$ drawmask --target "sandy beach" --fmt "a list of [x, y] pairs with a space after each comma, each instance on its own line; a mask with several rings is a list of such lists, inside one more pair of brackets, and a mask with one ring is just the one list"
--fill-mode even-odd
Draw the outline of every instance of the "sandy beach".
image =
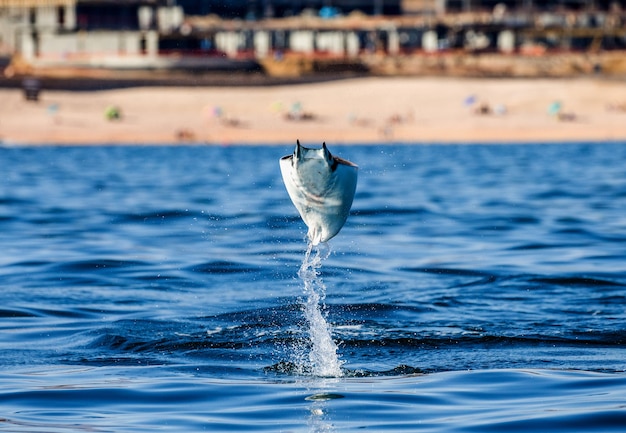
[[[500, 79], [404, 78], [360, 78], [322, 83], [264, 87], [148, 87], [90, 92], [42, 91], [38, 102], [26, 102], [20, 89], [0, 89], [0, 142], [6, 145], [71, 144], [167, 144], [171, 143], [230, 144], [277, 144], [294, 143], [297, 138], [306, 143], [379, 143], [392, 142], [423, 143], [597, 141], [626, 140], [626, 82], [591, 78], [565, 79]], [[114, 106], [121, 115], [116, 119], [107, 119], [106, 112]]]

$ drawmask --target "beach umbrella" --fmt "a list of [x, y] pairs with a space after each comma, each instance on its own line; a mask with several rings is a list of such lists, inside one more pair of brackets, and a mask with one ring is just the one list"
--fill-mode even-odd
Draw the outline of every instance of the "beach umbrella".
[[323, 6], [319, 11], [319, 17], [323, 19], [328, 19], [336, 17], [339, 15], [339, 11], [335, 8], [331, 6]]
[[106, 108], [105, 113], [105, 118], [108, 120], [117, 120], [121, 118], [121, 111], [119, 107], [115, 106], [110, 106]]
[[503, 104], [497, 104], [494, 108], [494, 113], [498, 115], [504, 115], [507, 113], [507, 109], [505, 105]]
[[47, 106], [47, 111], [49, 115], [53, 116], [57, 114], [59, 110], [59, 106], [57, 103], [53, 103]]
[[463, 101], [464, 106], [468, 106], [467, 107], [471, 106], [475, 104], [477, 99], [475, 95], [469, 95], [469, 96], [465, 98], [464, 103]]
[[555, 116], [559, 114], [561, 110], [562, 107], [561, 102], [557, 101], [556, 101], [552, 103], [551, 103], [548, 109], [548, 114], [552, 116]]
[[276, 101], [272, 103], [271, 106], [272, 111], [279, 113], [279, 112], [283, 111], [283, 103], [280, 101]]

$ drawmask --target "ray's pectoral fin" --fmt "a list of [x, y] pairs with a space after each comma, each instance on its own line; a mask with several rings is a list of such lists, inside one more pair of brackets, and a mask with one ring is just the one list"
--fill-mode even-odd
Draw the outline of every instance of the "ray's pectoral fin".
[[280, 166], [282, 175], [286, 188], [291, 199], [303, 220], [308, 227], [308, 237], [313, 245], [328, 241], [338, 233], [343, 226], [348, 216], [353, 200], [356, 189], [358, 170], [358, 166], [346, 160], [333, 156], [324, 143], [320, 149], [312, 149], [302, 146], [298, 140], [296, 147], [292, 155], [288, 155], [280, 159]]

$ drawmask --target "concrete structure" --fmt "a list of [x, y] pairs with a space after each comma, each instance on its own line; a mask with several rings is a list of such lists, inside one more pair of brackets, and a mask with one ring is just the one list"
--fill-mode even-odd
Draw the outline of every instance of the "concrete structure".
[[154, 59], [157, 55], [160, 34], [174, 31], [182, 24], [183, 14], [181, 7], [164, 5], [155, 0], [133, 0], [117, 3], [115, 7], [98, 0], [0, 0], [0, 43], [6, 51], [18, 54], [27, 62], [38, 65], [73, 62], [88, 66], [97, 66], [111, 64], [124, 65], [123, 57], [129, 60], [128, 65], [136, 65], [141, 63], [141, 59]]

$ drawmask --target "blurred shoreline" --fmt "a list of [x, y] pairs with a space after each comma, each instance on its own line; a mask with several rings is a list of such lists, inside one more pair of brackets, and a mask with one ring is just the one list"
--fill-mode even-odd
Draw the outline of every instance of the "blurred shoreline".
[[497, 79], [434, 77], [345, 77], [339, 80], [329, 77], [289, 84], [279, 81], [264, 85], [255, 84], [254, 73], [237, 77], [223, 74], [223, 81], [212, 86], [190, 83], [189, 87], [173, 86], [155, 86], [104, 88], [95, 92], [91, 86], [77, 91], [57, 90], [45, 83], [37, 101], [26, 101], [20, 88], [0, 88], [0, 141], [3, 145], [86, 144], [292, 144], [297, 139], [309, 144], [338, 143], [504, 143], [521, 142], [626, 141], [626, 84], [620, 80], [596, 77], [562, 78], [501, 78]]

